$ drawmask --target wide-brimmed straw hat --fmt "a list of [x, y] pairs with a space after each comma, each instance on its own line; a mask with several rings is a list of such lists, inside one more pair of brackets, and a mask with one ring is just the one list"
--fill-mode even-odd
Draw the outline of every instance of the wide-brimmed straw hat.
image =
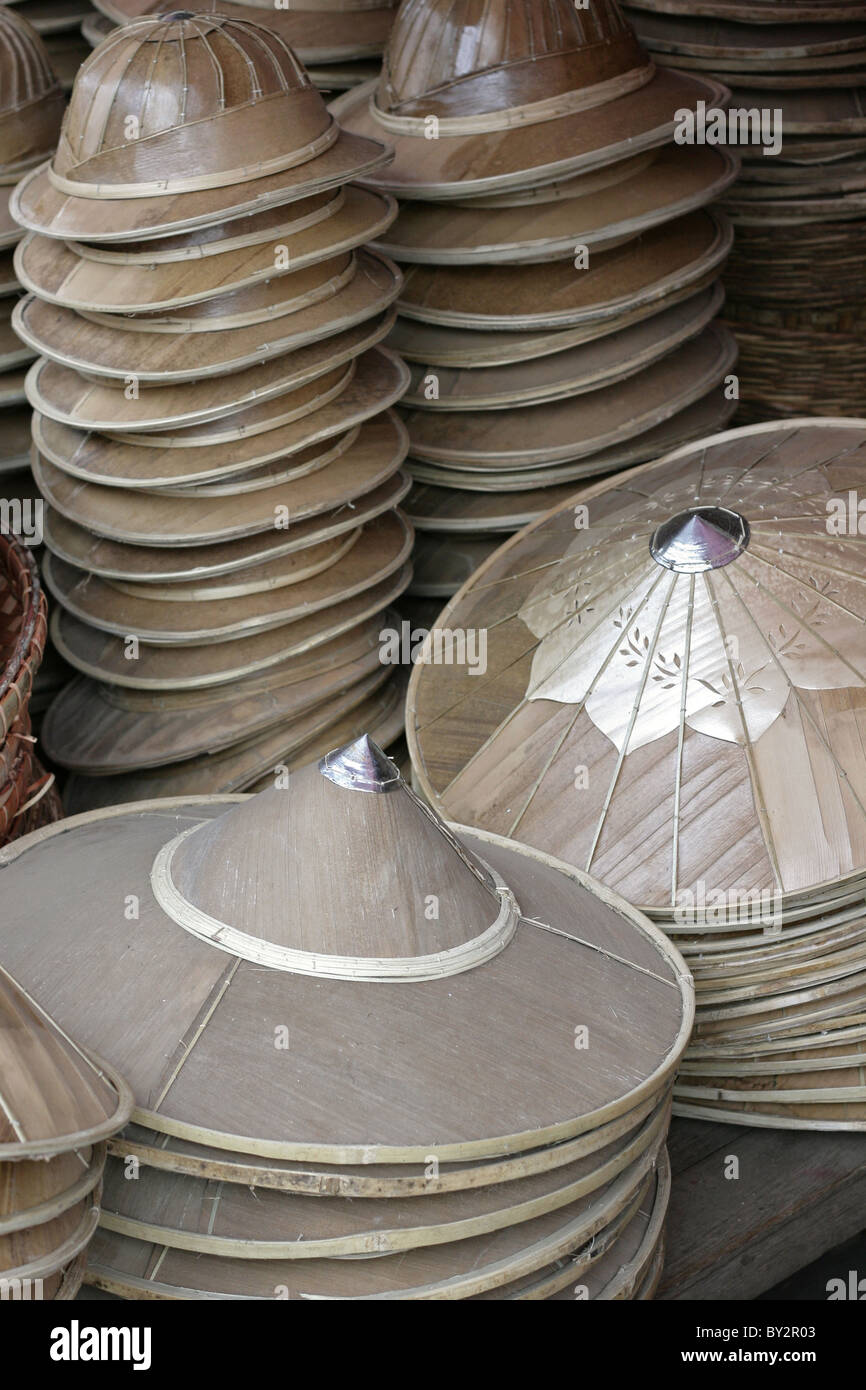
[[398, 13], [385, 54], [381, 79], [346, 93], [332, 106], [342, 123], [358, 135], [389, 140], [395, 151], [394, 163], [371, 181], [406, 198], [454, 198], [550, 182], [668, 142], [672, 138], [676, 114], [702, 100], [713, 106], [725, 102], [728, 90], [714, 81], [657, 69], [614, 2], [598, 0], [586, 11], [565, 0], [519, 0], [503, 8], [486, 6], [477, 24], [466, 28], [464, 12], [446, 0], [406, 0]]
[[12, 211], [22, 225], [46, 235], [88, 241], [159, 237], [306, 198], [371, 170], [387, 158], [383, 145], [342, 132], [290, 48], [276, 33], [248, 20], [179, 12], [177, 16], [145, 20], [109, 35], [82, 66], [75, 83], [54, 159], [24, 180], [15, 193]]

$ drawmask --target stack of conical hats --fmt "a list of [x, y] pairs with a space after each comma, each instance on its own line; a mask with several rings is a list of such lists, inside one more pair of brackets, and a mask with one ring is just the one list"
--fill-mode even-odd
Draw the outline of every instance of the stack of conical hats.
[[728, 224], [705, 208], [736, 175], [736, 158], [718, 149], [684, 148], [674, 143], [675, 114], [700, 102], [725, 103], [727, 91], [716, 81], [656, 69], [613, 0], [581, 8], [565, 0], [527, 0], [480, 10], [477, 24], [449, 0], [406, 0], [395, 19], [379, 82], [344, 94], [332, 108], [349, 130], [393, 143], [396, 159], [364, 182], [401, 199], [400, 216], [375, 244], [402, 265], [406, 279], [392, 345], [410, 362], [413, 380], [405, 401], [414, 489], [406, 508], [422, 536], [417, 592], [432, 595], [453, 592], [473, 565], [501, 539], [567, 495], [575, 480], [624, 467], [724, 424], [734, 409], [722, 386], [736, 359], [733, 338], [714, 320], [723, 302], [718, 278], [732, 242]]
[[84, 1053], [0, 965], [0, 1298], [31, 1299], [73, 1299], [82, 1282], [87, 1247], [97, 1227], [107, 1139], [127, 1123], [132, 1109], [132, 1093], [113, 1071]]
[[[414, 795], [379, 748], [365, 737], [254, 798], [174, 800], [92, 813], [65, 822], [65, 834], [29, 837], [4, 870], [0, 953], [25, 982], [37, 971], [44, 997], [62, 1024], [125, 1071], [135, 1094], [134, 1125], [112, 1145], [100, 1231], [89, 1260], [89, 1280], [117, 1294], [161, 1298], [634, 1298], [651, 1296], [662, 1258], [668, 1175], [665, 1149], [671, 1079], [692, 1023], [692, 982], [678, 953], [648, 920], [583, 875], [507, 840], [443, 823]], [[124, 920], [114, 905], [134, 893], [136, 920]], [[53, 884], [65, 882], [62, 914]]]
[[448, 815], [518, 839], [587, 870], [649, 913], [679, 943], [696, 978], [696, 1032], [675, 1096], [682, 1113], [770, 1126], [866, 1129], [866, 645], [866, 554], [861, 486], [866, 462], [866, 421], [802, 419], [727, 432], [576, 497], [505, 545], [441, 615], [443, 630], [487, 629], [487, 671], [470, 679], [460, 665], [417, 665], [410, 688], [408, 738], [420, 786]]
[[759, 145], [742, 145], [742, 175], [723, 203], [736, 228], [735, 247], [726, 272], [726, 314], [740, 343], [742, 418], [813, 414], [861, 414], [866, 386], [866, 9], [860, 0], [745, 5], [741, 0], [708, 0], [698, 7], [675, 0], [633, 0], [632, 16], [639, 34], [658, 62], [694, 72], [711, 72], [730, 85], [734, 107], [775, 116], [782, 133], [781, 151], [767, 157]]
[[[45, 500], [46, 584], [56, 602], [52, 630], [58, 649], [82, 675], [49, 711], [43, 737], [52, 757], [84, 778], [73, 786], [73, 807], [129, 799], [125, 776], [144, 771], [151, 795], [252, 786], [369, 698], [360, 727], [378, 720], [389, 668], [378, 660], [380, 616], [408, 583], [412, 529], [396, 509], [409, 484], [399, 469], [407, 450], [405, 429], [389, 409], [406, 388], [408, 370], [381, 342], [392, 323], [400, 273], [361, 245], [394, 217], [394, 201], [348, 182], [388, 158], [383, 145], [342, 132], [281, 37], [249, 21], [181, 15], [120, 28], [95, 51], [77, 78], [56, 156], [16, 188], [13, 212], [29, 232], [15, 252], [18, 274], [31, 293], [15, 309], [15, 329], [42, 356], [28, 372], [36, 478]], [[385, 714], [393, 719], [401, 697], [390, 681]]]
[[34, 683], [44, 652], [46, 637], [46, 605], [33, 554], [12, 536], [0, 533], [0, 846], [63, 814], [51, 777], [45, 773], [35, 754], [30, 709]]
[[[308, 69], [310, 78], [322, 91], [341, 91], [367, 80], [377, 73], [380, 59], [399, 0], [305, 0], [277, 5], [271, 0], [237, 0], [233, 3], [211, 0], [203, 9], [228, 18], [257, 21], [274, 30], [288, 43]], [[85, 24], [85, 33], [95, 45], [115, 26], [166, 13], [162, 0], [98, 0], [96, 20]]]
[[39, 35], [12, 10], [0, 6], [0, 477], [27, 469], [29, 460], [30, 429], [24, 389], [24, 370], [34, 353], [19, 341], [12, 328], [12, 313], [19, 288], [13, 265], [13, 251], [22, 234], [9, 209], [10, 194], [23, 174], [46, 159], [56, 146], [65, 102]]

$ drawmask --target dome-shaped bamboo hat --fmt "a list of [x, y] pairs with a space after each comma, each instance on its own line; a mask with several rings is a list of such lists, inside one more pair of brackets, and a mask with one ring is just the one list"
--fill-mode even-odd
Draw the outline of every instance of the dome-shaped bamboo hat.
[[[359, 60], [379, 58], [387, 38], [399, 0], [304, 0], [301, 4], [275, 5], [262, 0], [212, 0], [203, 9], [212, 10], [227, 18], [260, 22], [275, 30], [294, 49], [305, 64], [338, 64], [352, 66]], [[165, 13], [160, 0], [101, 0], [96, 8], [109, 19], [121, 25]]]
[[405, 197], [442, 199], [530, 186], [602, 166], [670, 140], [676, 111], [703, 99], [716, 105], [725, 98], [725, 89], [715, 82], [657, 71], [614, 2], [605, 0], [586, 11], [562, 0], [551, 6], [528, 0], [504, 8], [452, 5], [449, 0], [409, 0], [399, 10], [385, 53], [380, 82], [348, 92], [334, 105], [342, 121], [353, 131], [390, 140], [396, 150], [394, 164], [380, 178], [381, 185]]
[[[64, 822], [65, 833], [32, 835], [5, 864], [0, 951], [26, 982], [37, 961], [43, 995], [62, 1024], [125, 1068], [136, 1097], [135, 1128], [116, 1143], [96, 1279], [138, 1295], [150, 1277], [146, 1254], [156, 1238], [168, 1249], [168, 1266], [151, 1291], [177, 1290], [180, 1297], [255, 1296], [279, 1281], [295, 1295], [461, 1297], [502, 1288], [505, 1297], [531, 1286], [542, 1297], [562, 1287], [562, 1257], [575, 1254], [578, 1273], [604, 1251], [619, 1251], [612, 1273], [630, 1263], [654, 1211], [656, 1249], [667, 1199], [663, 1152], [671, 1078], [691, 1028], [691, 984], [678, 953], [644, 917], [576, 871], [498, 837], [444, 824], [404, 783], [395, 764], [366, 736], [289, 775], [284, 784], [248, 799], [198, 798], [117, 807]], [[193, 1214], [211, 1179], [227, 1182], [224, 1215], [206, 1231]], [[135, 922], [111, 910], [113, 877], [137, 898]], [[142, 1186], [135, 1198], [123, 1181], [120, 1155], [137, 1157]], [[67, 886], [63, 924], [46, 896], [61, 871]], [[101, 960], [100, 981], [83, 989], [79, 969], [96, 952]], [[202, 1258], [198, 1275], [172, 1267], [182, 1249]], [[39, 923], [36, 937], [19, 929], [20, 913]]]
[[0, 8], [0, 249], [12, 244], [22, 235], [7, 206], [13, 187], [22, 174], [44, 160], [54, 150], [60, 127], [65, 101], [41, 39], [31, 27], [10, 9], [4, 6]]
[[0, 1272], [3, 1290], [29, 1290], [21, 1296], [73, 1298], [83, 1276], [83, 1252], [95, 1232], [106, 1153], [105, 1141], [127, 1123], [134, 1099], [126, 1083], [109, 1067], [83, 1052], [6, 970], [0, 966]]
[[[145, 20], [109, 35], [79, 70], [54, 160], [23, 181], [14, 198], [14, 214], [21, 224], [46, 235], [90, 241], [159, 236], [282, 205], [335, 186], [374, 168], [386, 158], [382, 145], [342, 132], [291, 49], [275, 32], [249, 20], [180, 11], [164, 18]], [[242, 151], [255, 149], [252, 161]]]

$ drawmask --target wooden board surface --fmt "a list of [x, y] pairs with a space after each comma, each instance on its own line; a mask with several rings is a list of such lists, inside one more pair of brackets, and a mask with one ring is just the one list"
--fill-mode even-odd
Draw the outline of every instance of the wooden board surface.
[[[755, 1298], [863, 1229], [866, 1206], [866, 1134], [796, 1133], [674, 1119], [668, 1143], [674, 1177], [667, 1231], [667, 1260], [657, 1298], [667, 1300], [735, 1301]], [[727, 1155], [739, 1158], [739, 1179], [724, 1178]]]

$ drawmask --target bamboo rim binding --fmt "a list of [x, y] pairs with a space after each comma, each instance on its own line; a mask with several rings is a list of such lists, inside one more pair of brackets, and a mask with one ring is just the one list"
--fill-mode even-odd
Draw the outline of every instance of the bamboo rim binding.
[[374, 982], [420, 981], [441, 978], [472, 969], [497, 955], [511, 939], [521, 918], [512, 892], [497, 875], [493, 875], [500, 902], [498, 917], [485, 932], [456, 947], [438, 953], [408, 957], [354, 957], [308, 952], [271, 944], [246, 934], [204, 913], [180, 894], [171, 876], [172, 860], [179, 846], [203, 827], [194, 825], [168, 843], [158, 854], [151, 873], [151, 883], [156, 899], [169, 917], [186, 930], [229, 953], [267, 966], [297, 974]]

